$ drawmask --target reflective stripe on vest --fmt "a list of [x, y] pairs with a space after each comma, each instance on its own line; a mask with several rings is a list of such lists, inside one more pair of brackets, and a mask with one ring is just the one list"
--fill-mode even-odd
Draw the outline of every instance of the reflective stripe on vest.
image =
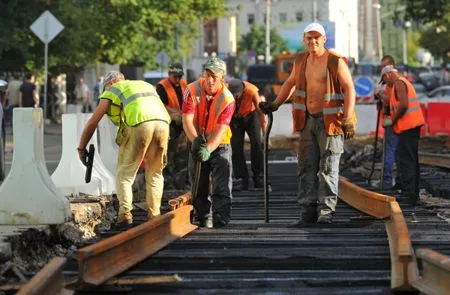
[[123, 93], [118, 89], [113, 86], [111, 86], [108, 90], [112, 92], [118, 96], [121, 101], [123, 109], [124, 108], [129, 104], [138, 98], [143, 97], [151, 97], [149, 96], [159, 97], [157, 94], [149, 92], [139, 93], [134, 94], [127, 99], [128, 98], [125, 98]]

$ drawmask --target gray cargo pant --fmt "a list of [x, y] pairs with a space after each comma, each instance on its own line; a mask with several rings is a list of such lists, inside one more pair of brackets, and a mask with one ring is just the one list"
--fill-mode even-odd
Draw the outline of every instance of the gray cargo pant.
[[333, 214], [337, 203], [339, 174], [339, 163], [343, 148], [344, 140], [343, 135], [330, 136], [326, 133], [323, 116], [315, 118], [308, 115], [305, 128], [300, 133], [300, 138], [298, 158], [299, 192], [298, 202], [301, 208], [301, 212], [310, 210], [317, 207], [317, 215]]

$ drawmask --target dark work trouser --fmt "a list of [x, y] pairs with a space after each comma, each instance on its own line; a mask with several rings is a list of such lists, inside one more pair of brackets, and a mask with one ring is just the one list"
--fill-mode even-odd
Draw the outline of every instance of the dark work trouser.
[[259, 116], [255, 111], [246, 117], [233, 117], [230, 125], [232, 133], [231, 143], [232, 149], [232, 158], [234, 177], [237, 178], [241, 178], [246, 182], [248, 182], [249, 176], [244, 153], [244, 143], [245, 133], [247, 132], [250, 140], [251, 148], [251, 167], [254, 180], [262, 177], [263, 167], [263, 156], [261, 142], [261, 125]]
[[400, 180], [401, 180], [402, 195], [410, 198], [410, 202], [416, 202], [419, 196], [420, 171], [418, 157], [418, 145], [420, 137], [420, 130], [421, 126], [404, 131], [398, 135], [399, 140], [398, 143], [397, 151], [399, 159]]
[[[228, 223], [231, 217], [232, 193], [232, 179], [231, 175], [232, 171], [231, 156], [231, 146], [228, 144], [221, 144], [216, 150], [212, 152], [208, 161], [202, 162], [201, 173], [197, 195], [193, 201], [193, 205], [196, 210], [199, 219], [204, 219], [211, 216], [213, 217], [214, 223], [218, 223], [225, 225]], [[190, 156], [191, 168], [192, 166], [191, 173], [192, 184], [194, 184], [195, 178], [195, 169], [196, 163], [191, 154]], [[209, 192], [210, 174], [212, 181], [212, 193], [209, 197]]]
[[[383, 129], [385, 130], [384, 139], [386, 142], [386, 148], [384, 157], [383, 184], [384, 188], [388, 188], [392, 186], [392, 180], [393, 174], [392, 176], [394, 162], [398, 163], [397, 149], [398, 141], [398, 137], [393, 132], [392, 127], [387, 127]], [[400, 182], [398, 167], [397, 168], [397, 172], [396, 183]]]
[[173, 121], [170, 125], [170, 136], [168, 144], [168, 150], [167, 155], [168, 159], [168, 163], [164, 171], [164, 176], [167, 183], [175, 184], [175, 178], [177, 171], [178, 173], [179, 168], [177, 164], [177, 156], [179, 143], [183, 129], [181, 125], [177, 125]]

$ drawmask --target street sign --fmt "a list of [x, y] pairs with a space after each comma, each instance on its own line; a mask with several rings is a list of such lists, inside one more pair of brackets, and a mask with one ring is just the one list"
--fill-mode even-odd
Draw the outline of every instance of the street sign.
[[169, 60], [169, 56], [166, 52], [162, 51], [156, 55], [156, 61], [161, 68], [166, 67], [168, 64]]
[[47, 99], [48, 61], [48, 44], [62, 31], [64, 27], [50, 12], [51, 11], [46, 10], [39, 18], [34, 21], [30, 28], [37, 37], [45, 44], [44, 57], [44, 112], [43, 110], [45, 123], [50, 123], [47, 120]]
[[373, 92], [374, 87], [373, 82], [369, 77], [365, 76], [359, 76], [355, 81], [355, 90], [358, 97], [361, 97], [370, 96]]
[[47, 9], [39, 18], [35, 20], [35, 22], [29, 27], [33, 32], [43, 43], [47, 44], [51, 42], [64, 28], [64, 27]]

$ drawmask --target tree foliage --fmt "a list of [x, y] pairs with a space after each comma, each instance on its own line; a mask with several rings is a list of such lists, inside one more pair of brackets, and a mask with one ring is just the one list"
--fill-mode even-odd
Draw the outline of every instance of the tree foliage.
[[97, 62], [107, 62], [113, 64], [127, 64], [142, 65], [149, 68], [155, 66], [155, 56], [161, 50], [166, 51], [172, 59], [179, 59], [183, 53], [189, 52], [194, 40], [198, 36], [199, 18], [206, 20], [222, 16], [226, 13], [223, 0], [55, 0], [1, 0], [0, 5], [0, 26], [3, 30], [0, 36], [0, 70], [24, 70], [35, 71], [43, 68], [44, 45], [28, 28], [45, 10], [49, 10], [66, 27], [49, 45], [49, 70], [54, 73], [79, 69]]
[[[265, 50], [266, 46], [265, 39], [265, 26], [259, 26], [253, 25], [250, 30], [250, 32], [242, 36], [238, 42], [238, 47], [240, 52], [245, 52], [249, 50], [254, 50], [257, 55], [265, 55]], [[273, 29], [271, 29], [270, 34], [270, 51], [272, 56], [276, 56], [280, 54], [285, 50], [287, 50], [287, 44], [285, 40]]]
[[444, 31], [438, 33], [435, 27], [429, 27], [421, 36], [420, 41], [420, 45], [428, 50], [434, 56], [442, 58], [444, 64], [450, 63], [450, 30]]

